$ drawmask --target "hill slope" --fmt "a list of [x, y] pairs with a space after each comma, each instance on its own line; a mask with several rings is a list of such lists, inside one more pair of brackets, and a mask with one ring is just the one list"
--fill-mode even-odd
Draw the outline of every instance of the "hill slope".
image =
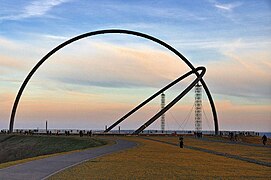
[[93, 147], [104, 145], [107, 143], [104, 141], [88, 137], [81, 137], [83, 138], [75, 137], [64, 137], [58, 136], [60, 137], [52, 136], [34, 136], [12, 135], [0, 135], [0, 163], [23, 159], [37, 156], [69, 151], [88, 148]]

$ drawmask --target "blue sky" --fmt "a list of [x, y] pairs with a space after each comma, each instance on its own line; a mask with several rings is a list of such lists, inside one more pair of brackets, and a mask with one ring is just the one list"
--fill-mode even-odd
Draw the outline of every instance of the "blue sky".
[[[64, 41], [79, 34], [95, 30], [113, 28], [128, 29], [143, 32], [161, 39], [176, 48], [196, 66], [203, 65], [207, 67], [205, 79], [213, 95], [218, 108], [221, 129], [236, 129], [264, 131], [271, 131], [271, 52], [271, 1], [215, 1], [211, 0], [199, 1], [103, 1], [98, 2], [83, 0], [58, 0], [30, 1], [18, 0], [8, 1], [0, 0], [0, 105], [4, 107], [0, 112], [0, 128], [7, 128], [10, 110], [14, 98], [22, 80], [38, 60], [54, 47]], [[52, 126], [56, 128], [63, 127], [63, 121], [67, 120], [67, 127], [76, 127], [100, 128], [113, 121], [167, 82], [186, 72], [188, 68], [169, 52], [159, 46], [142, 39], [121, 35], [117, 36], [107, 35], [81, 41], [68, 47], [57, 54], [41, 69], [27, 88], [19, 110], [15, 127], [19, 128], [36, 127], [42, 127], [44, 119], [52, 119]], [[155, 103], [122, 126], [126, 128], [134, 128], [142, 123], [136, 120], [145, 118], [144, 113], [151, 116], [151, 112], [157, 111]], [[171, 113], [181, 120], [187, 114], [185, 110], [190, 109], [193, 93], [183, 103], [179, 103]], [[179, 128], [168, 117], [169, 128]], [[178, 88], [168, 93], [168, 99], [173, 98], [173, 94], [177, 92]], [[39, 102], [43, 104], [43, 110], [32, 108], [38, 106]], [[69, 102], [66, 108], [61, 107], [60, 102]], [[193, 118], [191, 121], [186, 128], [193, 129]], [[72, 111], [78, 103], [82, 103], [82, 107]], [[89, 110], [90, 106], [95, 106], [94, 110]], [[109, 99], [100, 98], [101, 94]], [[93, 120], [89, 123], [88, 119], [91, 116]], [[112, 63], [108, 63], [107, 59], [112, 59]], [[139, 97], [133, 97], [136, 91]], [[82, 122], [80, 127], [76, 121]], [[93, 101], [92, 105], [86, 100]], [[155, 102], [159, 105], [159, 98]], [[95, 66], [100, 68], [90, 69]], [[208, 111], [208, 103], [205, 110]]]

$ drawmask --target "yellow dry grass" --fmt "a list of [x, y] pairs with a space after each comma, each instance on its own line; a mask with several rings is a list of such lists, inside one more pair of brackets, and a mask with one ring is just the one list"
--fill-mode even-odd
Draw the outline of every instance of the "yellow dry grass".
[[[238, 136], [238, 141], [244, 142], [246, 143], [257, 144], [261, 144], [262, 146], [262, 137], [260, 136]], [[212, 136], [209, 136], [210, 139], [223, 140], [229, 141], [229, 137]], [[268, 138], [267, 144], [270, 144], [271, 138]]]
[[[271, 153], [270, 148], [260, 147], [247, 146], [234, 144], [230, 144], [214, 142], [201, 141], [191, 137], [184, 137], [184, 141], [185, 145], [193, 146], [211, 150], [219, 152], [228, 153], [228, 154], [237, 155], [243, 157], [250, 158], [261, 161], [270, 162], [271, 162]], [[178, 137], [152, 137], [152, 138], [161, 140], [169, 142], [178, 143]]]
[[270, 168], [254, 164], [232, 159], [197, 151], [187, 149], [183, 149], [170, 145], [164, 144], [135, 137], [126, 137], [124, 138], [138, 142], [141, 146], [95, 159], [65, 170], [51, 177], [50, 179], [232, 179], [249, 178], [256, 179], [254, 178], [271, 179]]

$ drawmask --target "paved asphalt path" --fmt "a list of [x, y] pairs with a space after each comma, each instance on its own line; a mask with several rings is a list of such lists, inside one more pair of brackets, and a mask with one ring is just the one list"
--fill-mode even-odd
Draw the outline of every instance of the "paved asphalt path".
[[45, 179], [52, 175], [65, 169], [81, 163], [85, 161], [93, 159], [103, 155], [109, 154], [115, 152], [126, 149], [131, 148], [138, 145], [134, 142], [118, 139], [114, 145], [108, 146], [104, 146], [73, 153], [56, 156], [51, 157], [47, 158], [28, 162], [1, 169], [0, 170], [0, 179], [7, 180], [25, 180], [23, 179], [32, 180], [36, 180]]

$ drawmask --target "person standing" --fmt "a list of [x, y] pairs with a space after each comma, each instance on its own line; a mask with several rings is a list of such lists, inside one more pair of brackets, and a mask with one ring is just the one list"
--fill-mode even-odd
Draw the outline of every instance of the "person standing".
[[183, 140], [183, 136], [180, 136], [179, 139], [179, 144], [180, 148], [183, 148], [184, 144]]
[[262, 138], [263, 143], [265, 146], [267, 142], [267, 138], [265, 134]]
[[83, 131], [81, 129], [79, 132], [79, 136], [82, 137], [83, 137]]

